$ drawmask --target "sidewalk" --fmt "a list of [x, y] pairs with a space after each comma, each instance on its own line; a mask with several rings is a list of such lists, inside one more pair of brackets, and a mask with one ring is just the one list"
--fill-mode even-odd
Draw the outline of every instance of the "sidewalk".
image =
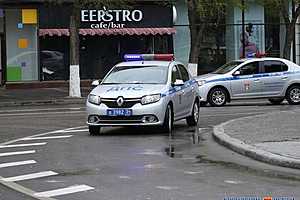
[[72, 98], [68, 97], [68, 88], [63, 87], [61, 88], [48, 88], [26, 89], [10, 89], [0, 88], [0, 107], [13, 106], [37, 105], [54, 104], [83, 104], [85, 101], [88, 94], [90, 90], [90, 88], [81, 88], [81, 94], [82, 98]]
[[300, 169], [300, 111], [295, 105], [295, 110], [289, 111], [276, 112], [262, 115], [248, 117], [232, 120], [215, 127], [214, 130], [214, 137], [218, 142], [239, 153], [261, 161], [276, 165], [287, 167]]

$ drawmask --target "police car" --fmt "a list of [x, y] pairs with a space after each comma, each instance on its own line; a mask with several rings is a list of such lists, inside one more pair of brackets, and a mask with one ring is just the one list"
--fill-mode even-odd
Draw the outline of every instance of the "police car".
[[252, 58], [250, 59], [243, 59], [229, 62], [210, 74], [203, 75], [196, 77], [199, 87], [199, 92], [201, 99], [201, 103], [209, 103], [213, 106], [222, 106], [231, 101], [231, 100], [242, 99], [267, 98], [273, 104], [280, 104], [285, 98], [289, 104], [300, 104], [300, 66], [299, 66], [292, 62], [284, 59], [276, 58]]
[[157, 125], [162, 127], [165, 132], [171, 132], [173, 127], [173, 122], [185, 118], [188, 125], [193, 126], [197, 124], [199, 117], [199, 106], [200, 102], [197, 82], [192, 78], [182, 63], [175, 61], [173, 54], [136, 54], [125, 55], [126, 62], [119, 63], [111, 69], [101, 83], [93, 82], [93, 85], [98, 85], [89, 95], [86, 103], [88, 116], [87, 123], [89, 127], [89, 131], [91, 135], [98, 134], [102, 126], [151, 126]]

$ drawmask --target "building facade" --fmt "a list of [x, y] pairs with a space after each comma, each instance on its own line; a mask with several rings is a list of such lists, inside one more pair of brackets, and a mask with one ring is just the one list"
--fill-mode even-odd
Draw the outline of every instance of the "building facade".
[[[72, 4], [68, 2], [61, 4], [48, 4], [40, 0], [14, 3], [13, 1], [6, 1], [0, 5], [0, 39], [1, 51], [0, 70], [1, 84], [20, 82], [37, 82], [42, 81], [65, 80], [69, 80], [70, 32], [69, 34], [70, 15], [72, 8]], [[117, 63], [123, 60], [124, 54], [133, 53], [174, 53], [174, 49], [178, 46], [174, 37], [176, 30], [174, 26], [178, 13], [175, 5], [149, 1], [142, 1], [134, 4], [127, 8], [117, 8], [113, 9], [92, 7], [86, 8], [82, 8], [79, 12], [79, 28], [80, 48], [79, 52], [80, 58], [80, 73], [81, 79], [100, 79]]]
[[[117, 8], [113, 9], [90, 7], [81, 9], [79, 14], [80, 62], [80, 79], [101, 79], [111, 68], [115, 64], [123, 60], [124, 53], [174, 53], [177, 59], [188, 65], [191, 46], [196, 45], [191, 42], [189, 21], [186, 0], [179, 0], [167, 3], [160, 1], [145, 1], [140, 0], [128, 8]], [[67, 0], [62, 4], [50, 4], [43, 0], [1, 0], [0, 5], [0, 85], [18, 82], [37, 82], [63, 80], [69, 80], [70, 35], [69, 30], [69, 20], [72, 7], [72, 0]], [[279, 14], [275, 14], [252, 0], [246, 0], [247, 8], [244, 13], [244, 21], [242, 17], [242, 11], [236, 7], [228, 7], [218, 23], [212, 21], [200, 20], [199, 26], [205, 24], [205, 27], [201, 33], [199, 48], [199, 58], [194, 75], [211, 72], [228, 61], [242, 57], [242, 32], [246, 34], [248, 43], [246, 54], [253, 52], [266, 53], [270, 56], [282, 58], [285, 38], [285, 26]], [[300, 63], [300, 26], [296, 25], [295, 43], [293, 44], [291, 60]], [[293, 5], [287, 1], [287, 6], [292, 13]]]

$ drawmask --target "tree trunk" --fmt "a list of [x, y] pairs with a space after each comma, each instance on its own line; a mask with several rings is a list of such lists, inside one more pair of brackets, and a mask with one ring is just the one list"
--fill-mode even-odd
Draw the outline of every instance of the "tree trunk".
[[74, 13], [73, 11], [73, 13], [70, 17], [70, 64], [73, 65], [79, 65], [79, 42], [78, 27], [76, 17]]
[[200, 49], [200, 45], [202, 33], [201, 29], [203, 31], [202, 24], [200, 28], [199, 26], [201, 25], [197, 25], [197, 21], [201, 21], [197, 19], [199, 18], [199, 16], [196, 9], [197, 9], [196, 2], [193, 0], [192, 0], [188, 2], [188, 14], [190, 26], [190, 30], [191, 46], [189, 58], [189, 62], [192, 63], [198, 64]]
[[79, 25], [78, 26], [79, 20], [79, 11], [76, 6], [75, 4], [73, 7], [72, 15], [70, 17], [70, 28], [69, 26], [70, 34], [70, 70], [69, 91], [69, 96], [72, 97], [81, 97], [80, 84], [80, 77], [79, 56], [79, 33], [78, 29]]
[[284, 58], [290, 60], [291, 58], [291, 50], [292, 44], [294, 41], [295, 29], [295, 25], [290, 23], [291, 24], [286, 24], [286, 34], [284, 47], [283, 56]]

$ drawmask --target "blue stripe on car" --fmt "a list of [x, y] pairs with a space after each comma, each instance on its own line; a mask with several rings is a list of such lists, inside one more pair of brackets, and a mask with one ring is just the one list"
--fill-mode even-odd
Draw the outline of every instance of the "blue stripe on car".
[[171, 95], [182, 90], [187, 88], [195, 84], [197, 84], [197, 81], [195, 79], [191, 79], [193, 80], [190, 80], [184, 83], [184, 85], [182, 86], [171, 87], [168, 91], [162, 93], [161, 96], [162, 97], [167, 97], [165, 96]]
[[271, 73], [273, 74], [267, 73], [252, 75], [245, 75], [245, 77], [230, 77], [222, 78], [206, 81], [206, 83], [218, 82], [225, 81], [226, 81], [243, 80], [257, 78], [267, 77], [271, 77], [287, 75], [300, 73], [300, 71], [298, 71], [294, 72], [274, 73]]

